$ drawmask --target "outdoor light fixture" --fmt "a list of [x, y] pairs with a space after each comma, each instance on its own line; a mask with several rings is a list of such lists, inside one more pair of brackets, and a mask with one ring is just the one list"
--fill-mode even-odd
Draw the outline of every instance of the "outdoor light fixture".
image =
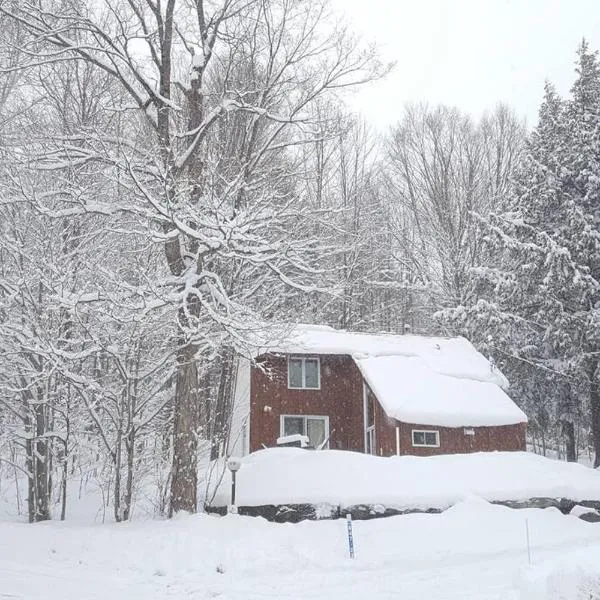
[[231, 495], [231, 503], [229, 511], [232, 514], [237, 514], [237, 508], [235, 504], [236, 486], [236, 474], [240, 469], [242, 465], [241, 459], [236, 457], [231, 457], [227, 462], [227, 466], [230, 471], [232, 476]]

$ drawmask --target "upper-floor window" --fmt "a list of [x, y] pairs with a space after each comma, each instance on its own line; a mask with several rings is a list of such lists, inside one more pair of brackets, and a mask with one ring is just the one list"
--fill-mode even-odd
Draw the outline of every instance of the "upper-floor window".
[[289, 357], [288, 362], [288, 388], [293, 389], [320, 389], [320, 363], [319, 358], [295, 357]]

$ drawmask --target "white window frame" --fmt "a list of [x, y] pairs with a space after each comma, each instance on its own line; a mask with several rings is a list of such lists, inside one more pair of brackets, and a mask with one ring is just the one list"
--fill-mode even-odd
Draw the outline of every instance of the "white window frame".
[[[440, 439], [439, 430], [412, 430], [411, 435], [412, 447], [418, 447], [439, 448], [440, 446]], [[436, 444], [426, 444], [428, 443], [420, 444], [416, 444], [414, 437], [415, 433], [424, 433], [422, 434], [430, 433], [434, 433], [436, 437]]]
[[366, 431], [365, 453], [373, 455], [377, 455], [376, 438], [376, 430], [374, 425], [367, 428]]
[[303, 427], [304, 433], [301, 435], [306, 435], [307, 428], [306, 423], [307, 419], [319, 419], [324, 420], [325, 424], [325, 435], [326, 445], [323, 447], [328, 450], [329, 446], [329, 438], [330, 434], [329, 425], [329, 416], [325, 415], [314, 415], [292, 414], [281, 414], [280, 417], [280, 437], [283, 437], [285, 435], [284, 424], [284, 419], [289, 417], [290, 418], [302, 418], [304, 422]]
[[[320, 358], [315, 356], [303, 356], [289, 355], [287, 361], [287, 381], [288, 389], [295, 390], [321, 390], [321, 379]], [[302, 387], [295, 387], [290, 385], [290, 369], [289, 364], [291, 359], [302, 361]], [[306, 387], [306, 372], [305, 365], [307, 360], [313, 361], [317, 361], [317, 371], [318, 387]]]
[[[373, 425], [368, 425], [368, 398], [369, 390], [365, 382], [363, 380], [363, 418], [364, 440], [364, 453], [373, 455], [377, 455], [377, 442], [376, 440], [377, 436], [376, 432], [375, 415], [373, 414]], [[373, 408], [375, 411], [375, 404], [373, 401]]]

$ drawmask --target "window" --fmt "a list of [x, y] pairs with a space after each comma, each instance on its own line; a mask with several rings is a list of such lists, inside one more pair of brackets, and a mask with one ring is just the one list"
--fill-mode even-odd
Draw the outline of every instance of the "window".
[[412, 443], [413, 447], [440, 447], [439, 438], [439, 431], [435, 430], [412, 430]]
[[365, 452], [368, 454], [376, 454], [375, 431], [374, 425], [366, 429], [366, 447]]
[[293, 389], [320, 389], [320, 363], [318, 358], [290, 357], [288, 360], [288, 388]]
[[365, 386], [363, 389], [364, 397], [364, 404], [365, 436], [365, 452], [369, 454], [376, 454], [375, 414], [375, 408], [373, 398], [373, 396]]
[[[326, 416], [311, 416], [289, 415], [282, 415], [280, 433], [281, 437], [297, 434], [308, 436], [310, 446], [317, 448], [326, 441], [329, 436], [329, 418]], [[324, 447], [329, 447], [327, 442]]]

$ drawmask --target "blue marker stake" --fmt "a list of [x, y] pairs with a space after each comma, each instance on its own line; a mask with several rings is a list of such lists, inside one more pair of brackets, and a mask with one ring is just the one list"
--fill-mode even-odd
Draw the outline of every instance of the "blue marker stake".
[[349, 550], [350, 558], [355, 559], [354, 548], [353, 536], [352, 527], [352, 518], [350, 513], [347, 513], [346, 517], [347, 523]]

